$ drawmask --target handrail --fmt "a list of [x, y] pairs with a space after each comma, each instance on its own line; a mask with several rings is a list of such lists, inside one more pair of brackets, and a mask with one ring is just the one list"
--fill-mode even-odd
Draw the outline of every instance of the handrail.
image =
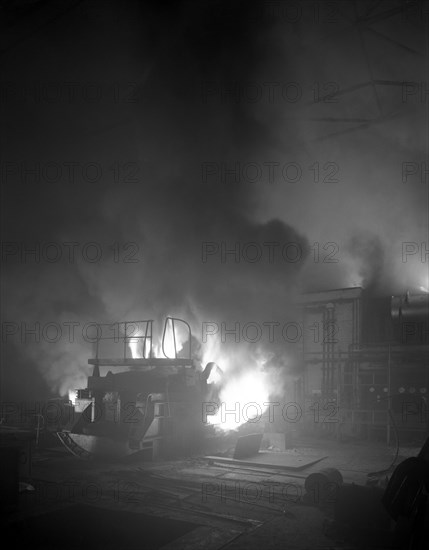
[[[110, 323], [97, 323], [97, 336], [95, 340], [95, 359], [99, 360], [100, 342], [106, 340], [121, 344], [123, 341], [123, 360], [128, 359], [127, 354], [127, 347], [131, 341], [143, 341], [142, 354], [142, 359], [153, 358], [153, 319], [141, 320], [125, 321]], [[176, 330], [177, 328], [177, 323], [182, 323], [187, 327], [188, 335], [188, 355], [184, 359], [190, 360], [192, 347], [192, 332], [191, 327], [188, 322], [180, 318], [168, 316], [165, 320], [162, 337], [161, 349], [165, 358], [170, 359], [178, 359], [177, 338]], [[171, 326], [174, 349], [174, 357], [169, 357], [166, 352], [165, 347], [167, 332], [167, 328], [171, 322]], [[113, 327], [118, 327], [117, 332], [112, 336], [103, 336], [101, 327]], [[128, 334], [129, 327], [133, 326], [133, 334]], [[134, 334], [137, 326], [137, 332], [142, 332], [142, 334]], [[145, 326], [140, 329], [141, 325]]]
[[[123, 341], [123, 360], [127, 359], [127, 345], [134, 340], [144, 340], [143, 349], [143, 357], [146, 357], [147, 346], [146, 343], [150, 340], [149, 357], [152, 357], [152, 338], [153, 330], [152, 332], [153, 319], [148, 320], [138, 320], [107, 323], [97, 323], [97, 336], [95, 342], [96, 346], [95, 353], [95, 358], [98, 359], [99, 355], [100, 341], [105, 340], [113, 341], [116, 343]], [[116, 325], [118, 328], [118, 332], [112, 336], [103, 336], [98, 327], [111, 327]], [[129, 326], [139, 327], [139, 325], [145, 325], [144, 334], [136, 334], [128, 335], [128, 329]], [[123, 327], [123, 334], [118, 334], [121, 332], [121, 327]]]
[[182, 319], [168, 316], [165, 321], [162, 339], [162, 351], [165, 357], [169, 359], [173, 359], [166, 354], [165, 349], [165, 340], [168, 323], [171, 321], [172, 331], [173, 335], [174, 351], [175, 358], [177, 358], [177, 348], [176, 335], [175, 322], [180, 322], [186, 325], [188, 329], [188, 333], [189, 337], [188, 338], [189, 345], [188, 356], [185, 358], [191, 360], [191, 349], [192, 331], [190, 325], [186, 321]]

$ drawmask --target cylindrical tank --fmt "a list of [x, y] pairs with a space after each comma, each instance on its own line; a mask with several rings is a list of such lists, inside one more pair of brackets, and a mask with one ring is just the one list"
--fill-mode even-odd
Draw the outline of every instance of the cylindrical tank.
[[424, 320], [429, 318], [429, 294], [425, 293], [421, 294], [411, 294], [408, 292], [402, 296], [392, 296], [391, 303], [391, 315], [394, 320], [413, 321]]

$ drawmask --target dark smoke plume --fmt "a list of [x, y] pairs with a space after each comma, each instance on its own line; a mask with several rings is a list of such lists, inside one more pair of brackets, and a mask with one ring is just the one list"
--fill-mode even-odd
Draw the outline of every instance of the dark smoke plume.
[[[33, 243], [99, 243], [103, 251], [102, 261], [91, 263], [78, 256], [72, 263], [66, 256], [57, 262], [33, 261], [30, 255], [24, 265], [19, 253], [9, 259], [5, 276], [7, 291], [6, 320], [19, 328], [7, 341], [4, 382], [12, 395], [23, 391], [22, 385], [11, 386], [19, 363], [26, 379], [33, 379], [35, 365], [43, 373], [52, 391], [63, 393], [84, 379], [91, 346], [82, 340], [80, 327], [88, 321], [113, 322], [131, 318], [162, 318], [168, 314], [181, 315], [191, 323], [198, 338], [203, 320], [222, 322], [259, 322], [289, 318], [288, 306], [299, 288], [298, 274], [307, 254], [307, 239], [290, 225], [274, 216], [265, 221], [256, 220], [257, 200], [251, 186], [218, 181], [203, 181], [201, 174], [203, 163], [263, 161], [267, 143], [273, 143], [271, 129], [255, 117], [252, 105], [217, 100], [208, 105], [201, 99], [205, 82], [251, 81], [270, 56], [270, 48], [261, 43], [268, 25], [254, 15], [252, 3], [239, 3], [217, 14], [215, 7], [184, 3], [168, 9], [132, 4], [128, 13], [117, 3], [97, 8], [82, 3], [61, 22], [62, 36], [49, 29], [45, 36], [32, 39], [32, 52], [24, 64], [25, 78], [30, 81], [83, 81], [99, 82], [108, 89], [113, 81], [139, 82], [138, 102], [61, 105], [31, 102], [8, 119], [11, 138], [8, 152], [11, 163], [98, 162], [103, 168], [103, 180], [90, 185], [77, 179], [70, 185], [25, 179], [14, 173], [4, 185], [7, 203], [5, 240], [31, 247]], [[247, 243], [294, 243], [303, 253], [299, 263], [290, 263], [276, 257], [273, 262], [221, 261], [219, 257], [202, 262], [203, 242], [225, 243], [228, 248]], [[34, 326], [78, 322], [76, 341], [68, 342], [64, 333], [59, 342], [34, 341], [32, 334], [23, 337], [23, 331]], [[131, 162], [139, 166], [137, 183], [111, 183], [114, 162]], [[114, 243], [132, 243], [138, 251], [136, 263], [115, 262]], [[11, 80], [25, 84], [10, 61]], [[28, 49], [16, 51], [19, 56], [28, 55]], [[72, 41], [77, 31], [81, 39]]]
[[[316, 3], [302, 2], [303, 16], [297, 21], [266, 9], [269, 3], [220, 1], [211, 3], [81, 2], [41, 32], [25, 33], [26, 14], [11, 12], [5, 24], [14, 23], [3, 59], [4, 79], [26, 93], [8, 95], [2, 123], [9, 139], [3, 145], [3, 159], [20, 167], [51, 163], [96, 163], [102, 167], [102, 178], [92, 183], [79, 177], [55, 183], [14, 172], [3, 176], [3, 241], [31, 248], [36, 243], [79, 243], [73, 263], [64, 254], [60, 262], [22, 260], [20, 252], [7, 258], [3, 272], [4, 321], [14, 324], [17, 332], [4, 341], [2, 391], [16, 397], [42, 390], [38, 372], [42, 372], [51, 392], [63, 392], [86, 377], [91, 346], [82, 340], [81, 327], [89, 321], [113, 322], [135, 317], [161, 319], [168, 314], [182, 316], [190, 322], [198, 339], [202, 321], [227, 322], [298, 321], [293, 304], [300, 291], [367, 285], [392, 293], [427, 279], [427, 268], [418, 251], [406, 264], [402, 259], [402, 242], [427, 243], [427, 184], [421, 183], [421, 169], [425, 154], [424, 103], [417, 92], [404, 100], [401, 82], [425, 82], [425, 36], [421, 18], [401, 10], [387, 18], [379, 16], [394, 2], [381, 2], [372, 9], [374, 19], [364, 19], [369, 2], [338, 2], [335, 24], [327, 19], [323, 3], [318, 21], [308, 10]], [[267, 242], [294, 243], [303, 251], [299, 262], [289, 262], [278, 256], [272, 261], [222, 261], [221, 252], [202, 261], [203, 242], [228, 246]], [[295, 164], [303, 172], [297, 181], [285, 180], [280, 169], [269, 182], [266, 174], [256, 182], [202, 176], [205, 163], [221, 167], [258, 163]], [[100, 84], [103, 93], [100, 101], [38, 101], [37, 88], [48, 83]], [[21, 336], [25, 328], [72, 322], [80, 323], [74, 343], [63, 334], [58, 343]], [[302, 94], [296, 102], [279, 94], [253, 101], [229, 91], [251, 84], [264, 91], [268, 82], [279, 82]], [[104, 252], [101, 261], [91, 263], [81, 257], [83, 243], [98, 242]], [[116, 170], [126, 164], [138, 168], [135, 183]], [[282, 363], [284, 345], [266, 347]], [[403, 179], [403, 166], [407, 161], [416, 174]], [[125, 256], [136, 250], [137, 263], [125, 263]], [[323, 94], [334, 90], [337, 95], [323, 99]]]

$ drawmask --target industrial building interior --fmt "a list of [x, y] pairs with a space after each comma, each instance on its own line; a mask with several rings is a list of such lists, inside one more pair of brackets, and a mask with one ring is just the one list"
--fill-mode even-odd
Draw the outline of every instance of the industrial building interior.
[[3, 3], [0, 41], [2, 129], [1, 186], [2, 190], [1, 257], [2, 340], [0, 376], [0, 490], [2, 541], [11, 548], [166, 549], [427, 550], [429, 538], [429, 167], [429, 3], [422, 0], [190, 1], [9, 0]]

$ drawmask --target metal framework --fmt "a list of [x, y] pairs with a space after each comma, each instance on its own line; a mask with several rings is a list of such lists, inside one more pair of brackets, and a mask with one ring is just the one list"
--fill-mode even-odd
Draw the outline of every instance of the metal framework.
[[[97, 324], [97, 336], [95, 340], [95, 357], [88, 360], [89, 364], [96, 366], [169, 366], [173, 364], [179, 366], [184, 366], [192, 364], [191, 351], [192, 332], [190, 325], [183, 319], [172, 317], [167, 317], [164, 324], [161, 343], [161, 350], [165, 357], [153, 357], [153, 320], [146, 320], [126, 321], [113, 324], [109, 323]], [[179, 357], [179, 353], [177, 341], [177, 323], [182, 323], [187, 329], [187, 353]], [[111, 353], [107, 356], [99, 356], [103, 352], [102, 348], [103, 341], [114, 345], [115, 351], [120, 349], [122, 353], [112, 357]], [[166, 351], [166, 343], [168, 339], [168, 330], [173, 343], [174, 357], [169, 357]], [[131, 357], [129, 349], [132, 342], [138, 343], [140, 357]], [[111, 331], [113, 326], [117, 334], [107, 336], [103, 336], [103, 326]]]

